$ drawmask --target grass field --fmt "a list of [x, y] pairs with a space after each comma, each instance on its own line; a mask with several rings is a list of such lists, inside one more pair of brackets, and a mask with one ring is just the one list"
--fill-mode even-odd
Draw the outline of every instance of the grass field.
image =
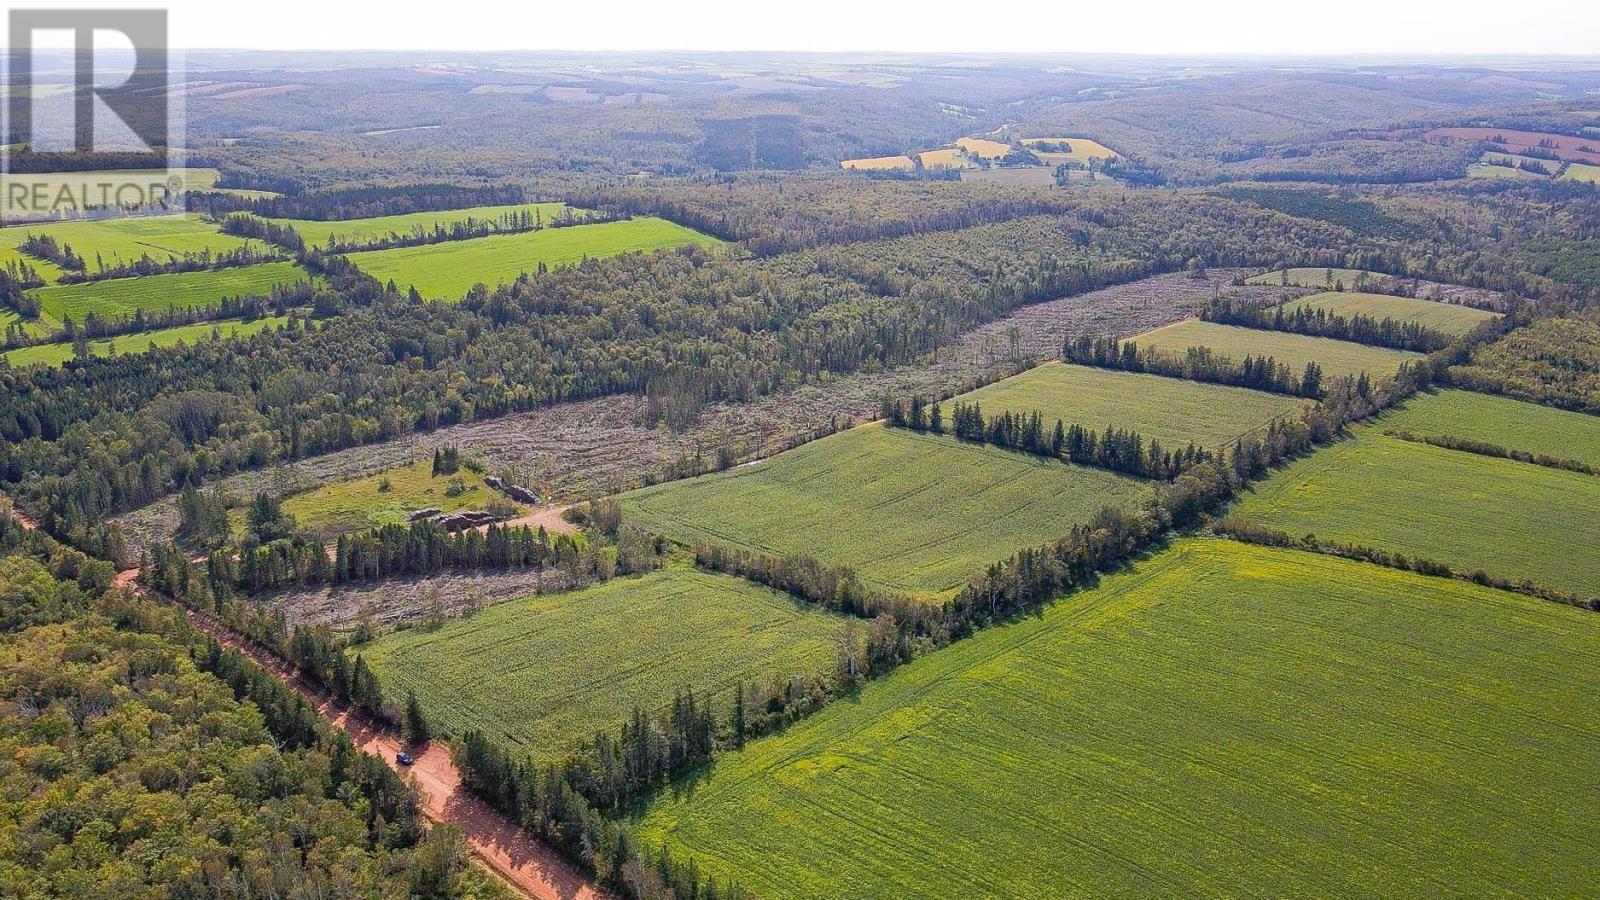
[[1477, 179], [1503, 179], [1529, 181], [1546, 180], [1548, 176], [1525, 170], [1480, 162], [1469, 164], [1466, 171], [1467, 177]]
[[969, 168], [975, 164], [953, 147], [920, 152], [918, 156], [924, 168], [930, 169], [939, 168], [951, 168], [960, 169]]
[[1287, 364], [1297, 376], [1307, 362], [1317, 362], [1327, 376], [1358, 373], [1364, 370], [1376, 377], [1391, 377], [1404, 361], [1424, 359], [1423, 354], [1374, 347], [1348, 342], [1275, 331], [1246, 328], [1187, 319], [1132, 338], [1140, 347], [1152, 347], [1182, 355], [1189, 347], [1206, 346], [1239, 362], [1246, 356], [1272, 356], [1279, 362]]
[[955, 141], [956, 147], [966, 152], [967, 156], [994, 160], [1002, 158], [1010, 152], [1011, 148], [1009, 144], [981, 138], [962, 137]]
[[[66, 245], [85, 260], [89, 273], [120, 263], [131, 263], [147, 255], [158, 262], [208, 249], [214, 252], [229, 251], [253, 242], [220, 232], [217, 226], [193, 216], [151, 216], [101, 220], [68, 221], [37, 225], [17, 225], [0, 229], [0, 244], [9, 250], [16, 247], [30, 235], [47, 235]], [[45, 273], [36, 260], [35, 266]]]
[[712, 696], [721, 717], [731, 708], [731, 691], [740, 680], [762, 685], [770, 675], [822, 674], [832, 670], [837, 636], [843, 620], [745, 580], [686, 569], [672, 569], [563, 594], [543, 595], [497, 604], [434, 631], [409, 630], [391, 633], [362, 651], [389, 697], [402, 697], [414, 690], [431, 721], [457, 736], [474, 727], [512, 746], [547, 759], [593, 737], [598, 730], [615, 731], [637, 704], [654, 711], [670, 703], [675, 691], [687, 688]]
[[106, 280], [65, 285], [49, 285], [34, 292], [40, 299], [43, 315], [58, 320], [68, 315], [81, 324], [89, 313], [113, 317], [129, 316], [139, 309], [151, 312], [216, 305], [224, 297], [270, 295], [273, 286], [309, 279], [309, 274], [292, 262], [274, 262], [250, 266]]
[[1292, 311], [1303, 307], [1325, 309], [1331, 314], [1347, 317], [1365, 315], [1378, 320], [1390, 318], [1400, 321], [1415, 322], [1423, 326], [1453, 335], [1465, 334], [1484, 321], [1500, 317], [1498, 313], [1458, 304], [1379, 294], [1348, 292], [1327, 292], [1296, 299], [1285, 305], [1286, 310]]
[[627, 252], [660, 250], [695, 244], [711, 247], [722, 245], [719, 240], [664, 219], [645, 217], [622, 221], [559, 228], [428, 245], [348, 254], [350, 258], [364, 271], [385, 282], [392, 279], [403, 288], [413, 284], [425, 297], [458, 300], [477, 282], [492, 286], [536, 269], [540, 261], [551, 267], [578, 263], [584, 259], [610, 256]]
[[1354, 437], [1295, 462], [1258, 485], [1235, 506], [1234, 514], [1297, 535], [1312, 533], [1321, 538], [1376, 547], [1446, 563], [1460, 570], [1482, 570], [1501, 578], [1524, 579], [1582, 596], [1600, 595], [1600, 554], [1582, 549], [1600, 547], [1600, 477], [1425, 445], [1385, 436], [1375, 424], [1359, 431]]
[[869, 425], [813, 442], [759, 464], [699, 478], [662, 484], [621, 495], [626, 518], [646, 528], [687, 544], [701, 539], [763, 552], [806, 554], [826, 564], [852, 566], [869, 585], [895, 592], [942, 596], [960, 587], [968, 577], [1025, 546], [1037, 546], [1061, 537], [1106, 505], [1135, 506], [1151, 490], [1142, 482], [1103, 471], [930, 435]]
[[1571, 163], [1559, 178], [1563, 180], [1575, 180], [1593, 183], [1600, 183], [1600, 165], [1595, 165], [1579, 163]]
[[1292, 415], [1310, 401], [1258, 391], [1136, 373], [1123, 372], [1052, 362], [965, 394], [945, 404], [946, 410], [956, 401], [981, 403], [986, 419], [1007, 411], [1022, 413], [1040, 412], [1048, 426], [1059, 420], [1101, 429], [1109, 425], [1132, 429], [1174, 450], [1192, 442], [1204, 448], [1217, 448], [1280, 417]]
[[1380, 273], [1364, 270], [1337, 268], [1305, 268], [1298, 267], [1264, 273], [1246, 279], [1246, 284], [1272, 286], [1283, 284], [1296, 287], [1333, 289], [1340, 284], [1345, 288], [1354, 288], [1356, 280], [1363, 275], [1374, 281], [1387, 277]]
[[9, 308], [0, 308], [0, 336], [5, 334], [9, 326], [16, 325], [20, 327], [23, 334], [30, 338], [42, 338], [46, 337], [59, 328], [59, 323], [52, 319], [42, 316], [35, 318], [25, 319], [13, 310]]
[[[171, 346], [181, 342], [191, 344], [212, 339], [214, 335], [224, 338], [249, 336], [270, 327], [280, 327], [288, 322], [288, 316], [259, 318], [248, 322], [236, 321], [207, 322], [118, 336], [110, 339], [91, 341], [89, 347], [98, 356], [109, 355], [114, 349], [117, 354], [139, 353], [150, 349]], [[13, 367], [40, 364], [59, 366], [74, 357], [73, 345], [69, 343], [53, 343], [21, 348], [1, 353]]]
[[292, 226], [310, 245], [324, 245], [330, 237], [337, 237], [344, 242], [364, 242], [394, 234], [410, 235], [417, 227], [429, 232], [437, 225], [447, 226], [470, 219], [496, 221], [508, 213], [525, 211], [538, 214], [546, 224], [568, 207], [565, 203], [551, 202], [477, 207], [462, 209], [424, 212], [340, 221], [326, 221], [295, 219], [270, 219], [276, 224]]
[[910, 170], [915, 168], [915, 164], [909, 156], [901, 155], [881, 157], [852, 159], [841, 161], [840, 166], [845, 169], [878, 170]]
[[[1023, 143], [1035, 152], [1046, 164], [1054, 166], [1072, 162], [1087, 166], [1090, 160], [1114, 158], [1119, 155], [1098, 142], [1083, 138], [1046, 137], [1025, 139]], [[1064, 142], [1070, 147], [1070, 151], [1044, 151], [1036, 149], [1039, 143], [1059, 144]]]
[[[0, 216], [40, 215], [113, 205], [117, 202], [116, 191], [124, 185], [140, 185], [139, 191], [124, 194], [138, 202], [138, 197], [159, 196], [162, 187], [170, 188], [172, 179], [179, 179], [182, 190], [207, 190], [215, 185], [220, 173], [214, 168], [178, 168], [171, 171], [145, 169], [103, 170], [33, 174], [0, 174]], [[17, 185], [24, 191], [22, 203], [15, 203]]]
[[[350, 481], [332, 484], [287, 498], [283, 503], [283, 512], [292, 514], [299, 525], [319, 530], [327, 537], [387, 524], [403, 524], [407, 515], [419, 509], [437, 507], [446, 513], [467, 509], [483, 509], [495, 498], [512, 502], [483, 483], [483, 477], [463, 467], [453, 475], [431, 476], [431, 457]], [[455, 496], [448, 495], [452, 480], [460, 478], [465, 491]], [[383, 481], [390, 483], [388, 490], [381, 490]]]
[[1448, 436], [1486, 442], [1503, 447], [1585, 462], [1600, 468], [1600, 416], [1562, 410], [1513, 399], [1460, 390], [1443, 390], [1435, 393], [1420, 395], [1406, 402], [1403, 407], [1386, 413], [1378, 422], [1379, 426], [1426, 436]]
[[13, 232], [9, 228], [0, 230], [0, 236], [15, 234], [19, 235], [13, 240], [9, 238], [0, 241], [0, 269], [5, 269], [15, 264], [19, 267], [24, 264], [32, 267], [40, 278], [46, 282], [53, 282], [61, 275], [62, 270], [52, 262], [27, 255], [16, 249], [14, 243], [23, 239], [24, 235], [20, 232]]
[[1581, 896], [1600, 879], [1600, 857], [1591, 852], [1594, 817], [1600, 814], [1600, 770], [1578, 763], [1600, 751], [1600, 700], [1588, 678], [1600, 643], [1600, 619], [1589, 613], [1470, 585], [1309, 554], [1195, 538], [1017, 624], [993, 628], [919, 660], [782, 732], [724, 756], [682, 796], [664, 794], [640, 817], [639, 837], [696, 859], [702, 871], [737, 877], [757, 895], [791, 897], [1456, 896]]

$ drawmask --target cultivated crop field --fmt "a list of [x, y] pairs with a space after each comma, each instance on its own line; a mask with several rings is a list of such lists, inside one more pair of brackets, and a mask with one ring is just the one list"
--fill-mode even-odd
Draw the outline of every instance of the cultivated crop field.
[[80, 324], [90, 312], [105, 317], [132, 316], [136, 311], [161, 312], [172, 309], [214, 306], [224, 297], [269, 296], [275, 286], [308, 280], [311, 275], [292, 262], [274, 262], [250, 266], [155, 275], [62, 285], [49, 285], [34, 292], [39, 299], [44, 316], [57, 320], [70, 316]]
[[1419, 395], [1381, 417], [1380, 427], [1426, 436], [1445, 436], [1484, 442], [1501, 447], [1583, 462], [1600, 468], [1600, 416], [1566, 411], [1508, 398], [1460, 390], [1442, 390], [1435, 393]]
[[[181, 343], [192, 344], [218, 338], [223, 339], [248, 336], [269, 328], [281, 327], [289, 321], [287, 316], [258, 318], [247, 322], [238, 320], [206, 322], [117, 336], [113, 338], [91, 341], [88, 347], [98, 356], [144, 352], [150, 349], [171, 346]], [[3, 356], [14, 367], [40, 364], [58, 367], [75, 356], [73, 344], [69, 342], [37, 345], [4, 352]]]
[[1453, 335], [1465, 334], [1484, 321], [1500, 317], [1497, 313], [1462, 305], [1412, 298], [1379, 294], [1350, 292], [1325, 292], [1294, 300], [1284, 306], [1288, 312], [1304, 307], [1326, 309], [1330, 314], [1352, 318], [1360, 314], [1380, 320], [1385, 318], [1411, 322]]
[[429, 211], [389, 216], [333, 221], [298, 219], [269, 219], [274, 223], [290, 226], [309, 244], [321, 246], [326, 244], [331, 236], [344, 243], [365, 242], [395, 234], [406, 236], [419, 229], [430, 232], [437, 226], [449, 227], [453, 224], [470, 220], [496, 222], [506, 215], [527, 212], [547, 224], [569, 208], [565, 203], [549, 202], [475, 207], [455, 210]]
[[1192, 538], [1024, 621], [988, 630], [927, 656], [780, 733], [728, 754], [681, 795], [663, 795], [640, 817], [639, 836], [693, 856], [703, 871], [736, 876], [757, 895], [786, 897], [1567, 895], [1585, 893], [1600, 877], [1600, 860], [1590, 851], [1593, 819], [1600, 814], [1600, 771], [1577, 764], [1600, 740], [1600, 700], [1587, 677], [1600, 644], [1600, 620], [1586, 612], [1492, 590], [1329, 557]]
[[1600, 594], [1600, 555], [1583, 549], [1600, 546], [1600, 477], [1415, 443], [1380, 434], [1384, 419], [1348, 440], [1296, 461], [1257, 486], [1234, 507], [1234, 514], [1286, 532], [1380, 548], [1445, 563], [1459, 570], [1482, 570], [1500, 578], [1523, 579], [1585, 597]]
[[492, 286], [514, 280], [519, 274], [535, 271], [541, 262], [550, 267], [574, 264], [586, 258], [597, 258], [629, 252], [662, 250], [688, 245], [721, 246], [721, 241], [667, 220], [650, 216], [621, 221], [559, 228], [418, 246], [353, 253], [347, 256], [364, 271], [386, 283], [392, 279], [403, 289], [410, 284], [428, 298], [459, 300], [477, 282]]
[[1241, 361], [1245, 356], [1272, 357], [1288, 366], [1297, 374], [1309, 361], [1318, 363], [1326, 376], [1368, 372], [1375, 377], [1391, 377], [1405, 361], [1424, 359], [1423, 354], [1370, 346], [1349, 342], [1289, 333], [1239, 327], [1189, 319], [1139, 335], [1132, 339], [1140, 346], [1181, 354], [1191, 347], [1209, 347], [1217, 353]]
[[[1081, 138], [1046, 137], [1025, 139], [1022, 143], [1037, 154], [1046, 164], [1054, 166], [1074, 162], [1087, 166], [1091, 160], [1115, 158], [1119, 154], [1093, 140]], [[1058, 146], [1064, 144], [1068, 146], [1070, 150], [1041, 150], [1039, 144]]]
[[639, 704], [653, 713], [670, 703], [676, 691], [692, 688], [727, 712], [736, 683], [764, 684], [770, 676], [813, 675], [829, 672], [842, 619], [804, 605], [783, 594], [740, 579], [679, 568], [613, 581], [571, 593], [537, 596], [500, 603], [433, 631], [407, 630], [391, 633], [361, 650], [389, 696], [402, 697], [414, 690], [430, 720], [456, 736], [474, 727], [518, 750], [549, 759], [602, 731], [615, 731]]
[[955, 398], [946, 408], [956, 401], [980, 403], [987, 419], [1008, 411], [1025, 414], [1039, 411], [1048, 427], [1058, 419], [1069, 425], [1080, 424], [1099, 430], [1112, 424], [1158, 440], [1170, 450], [1192, 444], [1216, 450], [1248, 432], [1263, 428], [1274, 419], [1293, 415], [1310, 401], [1270, 393], [1164, 377], [1051, 362]]
[[810, 555], [825, 564], [850, 566], [871, 586], [894, 592], [924, 596], [948, 595], [985, 567], [1026, 546], [1041, 545], [1061, 537], [1106, 505], [1134, 507], [1148, 495], [1149, 487], [1133, 478], [943, 437], [869, 425], [810, 443], [761, 463], [703, 477], [653, 486], [620, 496], [626, 519], [684, 544], [707, 541], [773, 554]]
[[[90, 274], [120, 263], [132, 263], [146, 256], [158, 262], [208, 250], [214, 253], [225, 252], [250, 244], [261, 250], [271, 249], [259, 243], [220, 232], [217, 226], [190, 215], [175, 215], [75, 221], [10, 226], [0, 230], [0, 243], [14, 249], [30, 235], [52, 237], [58, 244], [69, 245], [75, 254], [83, 258]], [[29, 257], [30, 262], [44, 274], [43, 266], [51, 265]]]
[[409, 514], [419, 509], [436, 507], [445, 512], [485, 508], [495, 498], [511, 504], [510, 499], [488, 487], [481, 476], [463, 466], [454, 474], [432, 475], [431, 457], [413, 463], [292, 496], [283, 501], [283, 512], [293, 515], [298, 525], [315, 529], [328, 538], [381, 525], [403, 523]]

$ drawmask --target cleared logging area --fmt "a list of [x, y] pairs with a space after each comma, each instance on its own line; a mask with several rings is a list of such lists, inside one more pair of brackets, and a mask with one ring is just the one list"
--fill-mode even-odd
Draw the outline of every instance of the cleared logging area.
[[771, 554], [803, 554], [829, 565], [850, 566], [871, 586], [897, 593], [938, 596], [958, 589], [968, 577], [1023, 547], [1043, 544], [1063, 536], [1106, 505], [1134, 507], [1149, 495], [1149, 486], [1134, 479], [945, 437], [867, 425], [811, 443], [758, 464], [698, 478], [652, 486], [620, 496], [626, 519], [667, 537], [689, 544], [703, 540]]
[[960, 396], [954, 400], [980, 403], [987, 419], [1008, 411], [1025, 414], [1039, 411], [1048, 428], [1058, 419], [1070, 426], [1076, 422], [1099, 430], [1109, 425], [1135, 430], [1145, 438], [1155, 438], [1170, 450], [1192, 443], [1205, 448], [1218, 448], [1281, 417], [1292, 415], [1309, 402], [1282, 395], [1145, 374], [1115, 371], [1051, 362]]
[[1411, 322], [1453, 335], [1464, 335], [1482, 322], [1499, 317], [1497, 313], [1466, 306], [1412, 298], [1356, 292], [1326, 292], [1295, 300], [1285, 305], [1286, 311], [1292, 312], [1300, 308], [1323, 309], [1334, 315], [1351, 318], [1362, 314], [1377, 320], [1388, 319]]
[[390, 697], [415, 692], [430, 720], [457, 737], [472, 728], [545, 759], [566, 751], [601, 730], [612, 731], [628, 718], [636, 704], [652, 712], [670, 704], [676, 691], [692, 687], [698, 695], [712, 694], [725, 712], [737, 682], [763, 683], [772, 675], [816, 675], [830, 671], [842, 619], [745, 580], [686, 569], [672, 569], [579, 590], [500, 603], [432, 631], [394, 631], [361, 651]]
[[49, 285], [34, 292], [39, 299], [43, 314], [58, 321], [69, 315], [80, 324], [90, 312], [103, 317], [131, 317], [136, 311], [161, 312], [177, 308], [216, 306], [224, 297], [268, 296], [277, 285], [309, 280], [310, 274], [292, 262], [274, 262], [243, 267], [164, 274], [63, 285]]
[[492, 287], [501, 282], [510, 282], [522, 273], [535, 271], [541, 262], [550, 267], [576, 264], [587, 258], [597, 258], [629, 252], [668, 249], [688, 245], [721, 246], [722, 241], [664, 219], [645, 217], [628, 220], [484, 237], [476, 239], [354, 253], [347, 255], [359, 268], [383, 282], [394, 281], [401, 287], [413, 286], [427, 298], [459, 300], [478, 282]]
[[1459, 390], [1442, 390], [1435, 393], [1420, 395], [1384, 415], [1380, 426], [1426, 436], [1444, 436], [1484, 442], [1506, 448], [1584, 462], [1600, 468], [1600, 416], [1566, 411], [1509, 398]]
[[1359, 431], [1354, 437], [1295, 462], [1256, 487], [1234, 508], [1234, 514], [1290, 533], [1376, 547], [1507, 578], [1523, 579], [1585, 597], [1600, 593], [1600, 546], [1600, 477], [1415, 443], [1380, 434], [1387, 419]]
[[[1600, 859], [1590, 851], [1593, 818], [1600, 813], [1600, 771], [1574, 763], [1600, 747], [1600, 702], [1587, 677], [1600, 642], [1600, 619], [1593, 614], [1480, 587], [1316, 555], [1195, 538], [1017, 624], [990, 629], [922, 659], [780, 733], [724, 756], [682, 796], [663, 796], [641, 816], [640, 836], [694, 857], [704, 872], [734, 874], [759, 895], [806, 898], [873, 897], [1552, 895], [1583, 893], [1600, 877]], [[1518, 678], [1501, 677], [1506, 659], [1516, 659]]]
[[1349, 342], [1289, 333], [1240, 327], [1196, 320], [1185, 320], [1138, 336], [1133, 339], [1142, 347], [1151, 347], [1181, 355], [1192, 347], [1208, 347], [1217, 353], [1241, 361], [1245, 356], [1271, 357], [1289, 366], [1296, 375], [1309, 362], [1317, 362], [1328, 377], [1365, 371], [1376, 377], [1392, 376], [1403, 362], [1424, 359], [1424, 354], [1368, 346]]
[[512, 502], [486, 485], [482, 476], [463, 467], [453, 474], [432, 475], [431, 459], [424, 458], [410, 464], [292, 496], [283, 502], [283, 512], [293, 515], [300, 526], [316, 529], [328, 538], [381, 525], [403, 523], [410, 513], [426, 508], [437, 508], [446, 513], [467, 509], [484, 509], [493, 500]]

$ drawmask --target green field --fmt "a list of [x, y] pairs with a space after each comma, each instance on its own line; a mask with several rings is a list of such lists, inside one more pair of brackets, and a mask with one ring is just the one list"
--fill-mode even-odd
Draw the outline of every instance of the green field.
[[940, 436], [870, 425], [812, 442], [761, 463], [698, 478], [656, 485], [620, 496], [627, 520], [686, 544], [702, 540], [768, 553], [809, 555], [825, 564], [850, 566], [872, 587], [914, 595], [945, 595], [959, 588], [968, 578], [1019, 549], [1051, 543], [1107, 505], [1136, 506], [1149, 496], [1150, 487], [1132, 478]]
[[37, 318], [25, 319], [12, 309], [0, 307], [0, 337], [5, 334], [10, 325], [19, 325], [23, 334], [30, 338], [42, 338], [47, 337], [59, 327], [59, 323], [42, 316]]
[[721, 246], [721, 241], [664, 219], [647, 217], [614, 222], [568, 227], [403, 248], [353, 253], [347, 256], [363, 270], [384, 282], [395, 281], [402, 289], [411, 284], [427, 298], [458, 300], [478, 282], [491, 286], [514, 280], [519, 274], [535, 271], [541, 261], [551, 268], [628, 252], [662, 250], [686, 245]]
[[140, 309], [150, 312], [161, 312], [176, 308], [215, 306], [224, 297], [269, 296], [274, 286], [309, 279], [309, 274], [292, 262], [274, 262], [250, 266], [106, 280], [64, 285], [50, 285], [33, 292], [40, 298], [43, 316], [59, 320], [68, 315], [81, 324], [89, 313], [113, 317], [130, 316]]
[[[88, 272], [96, 272], [105, 267], [134, 262], [146, 255], [159, 262], [209, 249], [213, 252], [226, 252], [253, 242], [258, 249], [269, 249], [259, 243], [221, 233], [215, 224], [205, 222], [196, 217], [175, 215], [58, 222], [43, 224], [9, 226], [0, 230], [0, 245], [11, 251], [30, 235], [47, 235], [66, 245], [85, 260]], [[58, 275], [60, 271], [52, 265], [33, 259], [35, 267], [45, 274], [45, 266]]]
[[1560, 179], [1565, 180], [1575, 180], [1593, 183], [1600, 183], [1600, 166], [1573, 162], [1568, 164], [1567, 169], [1561, 174]]
[[1164, 377], [1051, 362], [960, 396], [945, 404], [946, 409], [956, 401], [980, 403], [987, 419], [1008, 411], [1025, 414], [1038, 411], [1049, 426], [1057, 420], [1099, 429], [1112, 425], [1131, 429], [1172, 449], [1192, 443], [1205, 448], [1218, 448], [1281, 417], [1291, 416], [1310, 402], [1277, 394]]
[[1445, 390], [1409, 399], [1403, 407], [1386, 413], [1378, 423], [1382, 428], [1401, 430], [1425, 436], [1447, 436], [1485, 442], [1502, 447], [1584, 462], [1600, 468], [1600, 417], [1543, 406], [1514, 399], [1460, 390]]
[[1546, 180], [1548, 176], [1525, 170], [1480, 162], [1469, 164], [1466, 171], [1467, 177], [1479, 179], [1504, 179], [1530, 181]]
[[[52, 262], [27, 255], [16, 249], [14, 245], [4, 240], [0, 240], [0, 269], [4, 269], [13, 264], [31, 266], [43, 281], [52, 282], [61, 276], [62, 270]], [[0, 235], [4, 235], [12, 229], [0, 229]], [[22, 240], [19, 236], [16, 240]]]
[[1459, 570], [1482, 570], [1501, 578], [1523, 579], [1582, 596], [1600, 595], [1600, 553], [1588, 552], [1600, 545], [1600, 477], [1419, 444], [1380, 434], [1381, 424], [1364, 428], [1350, 439], [1296, 461], [1257, 486], [1234, 507], [1234, 514], [1290, 533], [1376, 547], [1446, 563]]
[[1286, 270], [1272, 271], [1246, 279], [1246, 284], [1274, 286], [1284, 284], [1297, 287], [1333, 289], [1341, 284], [1345, 289], [1353, 289], [1357, 280], [1363, 275], [1374, 281], [1387, 277], [1381, 273], [1366, 270], [1339, 268], [1294, 267]]
[[1301, 308], [1326, 309], [1330, 314], [1346, 317], [1364, 315], [1378, 320], [1389, 319], [1417, 323], [1425, 327], [1454, 335], [1466, 334], [1482, 322], [1500, 317], [1498, 313], [1458, 304], [1389, 295], [1351, 292], [1327, 292], [1296, 299], [1284, 305], [1287, 312]]
[[290, 226], [310, 244], [323, 245], [333, 236], [344, 242], [363, 242], [393, 234], [410, 235], [417, 227], [430, 232], [436, 224], [446, 226], [470, 219], [496, 221], [507, 213], [524, 211], [536, 212], [546, 224], [567, 207], [564, 203], [550, 202], [476, 207], [462, 209], [424, 212], [340, 221], [327, 221], [296, 219], [269, 219], [277, 224]]
[[1127, 897], [1580, 896], [1600, 882], [1600, 856], [1592, 852], [1593, 823], [1600, 812], [1600, 770], [1582, 763], [1600, 752], [1600, 700], [1590, 677], [1600, 644], [1600, 616], [1471, 585], [1310, 554], [1194, 538], [1016, 624], [992, 628], [910, 664], [786, 730], [725, 755], [683, 795], [664, 794], [640, 817], [639, 837], [694, 857], [703, 871], [736, 878], [758, 895], [794, 898]]
[[1190, 347], [1205, 346], [1238, 362], [1248, 355], [1259, 357], [1270, 356], [1288, 365], [1297, 377], [1308, 362], [1317, 362], [1327, 376], [1358, 373], [1364, 370], [1376, 377], [1391, 377], [1404, 361], [1424, 359], [1423, 354], [1369, 346], [1349, 342], [1282, 332], [1239, 327], [1189, 319], [1142, 334], [1132, 339], [1141, 347], [1152, 347], [1181, 355]]
[[[349, 481], [332, 484], [287, 498], [283, 503], [283, 512], [293, 515], [299, 526], [317, 529], [331, 539], [339, 534], [371, 528], [379, 525], [404, 523], [407, 515], [419, 509], [437, 507], [446, 513], [467, 509], [485, 509], [492, 500], [512, 501], [485, 485], [482, 476], [462, 467], [453, 475], [432, 476], [431, 457], [413, 463]], [[464, 491], [454, 497], [448, 494], [452, 480], [459, 478]], [[381, 490], [383, 481], [390, 483], [388, 490]]]
[[[287, 316], [259, 318], [248, 322], [236, 320], [200, 323], [118, 336], [114, 338], [93, 341], [88, 345], [96, 355], [139, 353], [154, 348], [171, 346], [181, 342], [192, 344], [212, 339], [215, 335], [224, 338], [249, 336], [270, 327], [281, 327], [289, 321]], [[1, 355], [14, 367], [37, 364], [58, 366], [75, 357], [73, 345], [69, 342], [37, 345], [8, 351]]]
[[824, 674], [831, 671], [841, 619], [744, 580], [686, 569], [671, 569], [563, 594], [542, 595], [493, 605], [466, 619], [452, 621], [436, 631], [408, 630], [390, 633], [362, 651], [390, 698], [415, 691], [431, 721], [456, 736], [477, 727], [497, 741], [548, 758], [623, 724], [636, 704], [653, 712], [669, 704], [676, 690], [689, 688], [712, 697], [722, 716], [731, 708], [731, 691], [740, 680], [761, 685], [772, 675]]

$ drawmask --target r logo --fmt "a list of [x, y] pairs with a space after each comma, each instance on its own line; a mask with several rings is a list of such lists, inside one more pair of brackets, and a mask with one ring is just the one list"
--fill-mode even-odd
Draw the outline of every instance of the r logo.
[[[102, 149], [95, 146], [95, 98], [99, 98], [151, 152], [165, 152], [169, 149], [167, 11], [163, 9], [88, 9], [78, 10], [12, 9], [9, 14], [11, 68], [8, 99], [9, 141], [32, 143], [34, 138], [32, 102], [34, 98], [33, 57], [35, 30], [71, 30], [74, 35], [72, 150], [82, 154]], [[111, 87], [95, 86], [95, 34], [96, 29], [120, 32], [130, 40], [135, 54], [132, 74], [124, 83]], [[67, 149], [33, 147], [37, 150]]]

